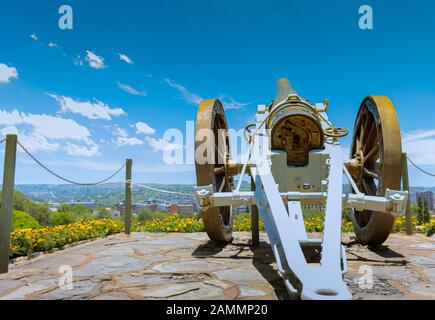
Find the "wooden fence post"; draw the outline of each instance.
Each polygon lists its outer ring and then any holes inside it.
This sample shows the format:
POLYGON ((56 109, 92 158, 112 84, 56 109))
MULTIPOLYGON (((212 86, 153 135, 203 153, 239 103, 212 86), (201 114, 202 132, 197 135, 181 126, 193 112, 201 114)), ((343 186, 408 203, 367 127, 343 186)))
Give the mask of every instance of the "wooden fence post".
POLYGON ((0 274, 8 272, 10 248, 10 236, 12 225, 13 203, 15 172, 16 159, 17 139, 17 135, 7 135, 6 140, 3 181, 2 190, 2 199, 0 213, 0 274))
POLYGON ((402 153, 402 175, 403 191, 408 191, 409 195, 408 202, 407 201, 405 216, 406 214, 406 234, 408 235, 412 235, 413 233, 412 215, 411 206, 411 195, 409 183, 408 168, 408 162, 407 155, 406 153, 402 153))
POLYGON ((125 208, 125 234, 130 234, 131 232, 131 204, 132 182, 132 160, 127 158, 126 163, 126 171, 125 192, 125 204, 124 202, 125 208))

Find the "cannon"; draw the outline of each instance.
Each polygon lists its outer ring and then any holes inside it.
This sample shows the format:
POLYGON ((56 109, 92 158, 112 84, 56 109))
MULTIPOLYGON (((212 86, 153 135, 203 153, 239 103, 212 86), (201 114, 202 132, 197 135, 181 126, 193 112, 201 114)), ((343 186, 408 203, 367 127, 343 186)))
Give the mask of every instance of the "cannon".
POLYGON ((299 95, 292 87, 287 79, 278 79, 278 90, 275 99, 269 105, 259 105, 254 122, 243 130, 249 151, 243 161, 233 161, 229 143, 228 125, 222 103, 217 99, 204 100, 200 102, 196 118, 195 147, 197 184, 195 192, 207 234, 211 240, 224 243, 232 240, 233 207, 245 205, 254 207, 262 218, 279 271, 291 298, 320 300, 329 299, 351 299, 352 295, 343 279, 347 269, 346 252, 341 240, 342 210, 347 207, 350 211, 356 240, 363 245, 380 245, 389 237, 396 216, 405 214, 408 192, 401 190, 401 138, 397 114, 391 100, 385 96, 369 96, 364 99, 357 114, 350 151, 350 157, 344 158, 340 139, 349 134, 347 129, 333 125, 326 114, 329 104, 326 98, 323 102, 313 104, 299 95), (322 238, 309 236, 306 231, 302 208, 307 205, 324 206, 324 225, 322 238), (251 178, 251 190, 241 190, 242 181, 248 174, 251 178), (348 181, 348 188, 343 187, 344 176, 348 181), (239 180, 235 186, 236 175, 239 180))

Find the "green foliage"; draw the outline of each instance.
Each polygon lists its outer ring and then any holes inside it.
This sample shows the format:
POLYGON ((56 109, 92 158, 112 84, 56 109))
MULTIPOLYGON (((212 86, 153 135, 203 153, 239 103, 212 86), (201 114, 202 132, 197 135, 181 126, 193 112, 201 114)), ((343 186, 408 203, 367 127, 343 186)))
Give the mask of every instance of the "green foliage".
POLYGON ((75 222, 76 220, 75 216, 74 216, 73 212, 69 211, 63 212, 55 212, 51 214, 51 225, 55 225, 53 226, 60 225, 67 225, 75 222))
POLYGON ((73 206, 64 204, 59 207, 58 212, 61 213, 70 213, 74 216, 74 221, 83 221, 88 220, 92 218, 92 212, 84 206, 82 205, 75 205, 73 206))
POLYGON ((314 218, 324 218, 324 212, 313 210, 303 210, 303 214, 304 220, 308 220, 314 218))
POLYGON ((434 235, 435 233, 435 222, 433 219, 430 223, 425 225, 424 228, 423 232, 428 236, 430 237, 434 235))
POLYGON ((418 225, 422 225, 430 222, 430 218, 431 218, 428 208, 427 199, 424 197, 418 197, 417 202, 416 212, 417 218, 417 223, 418 225))
POLYGON ((137 221, 142 222, 152 220, 161 220, 170 215, 170 213, 163 211, 151 212, 146 210, 142 210, 135 217, 137 221))
POLYGON ((25 212, 17 210, 13 210, 12 225, 12 230, 14 230, 20 228, 36 228, 40 227, 40 225, 36 219, 35 219, 29 214, 25 212))
MULTIPOLYGON (((16 210, 26 212, 32 216, 33 218, 37 220, 39 224, 44 225, 42 226, 48 225, 50 212, 48 203, 39 204, 32 201, 19 191, 15 190, 14 193, 13 207, 15 211, 16 210)), ((1 192, 0 194, 0 206, 1 204, 1 192)))
POLYGON ((96 218, 99 219, 104 219, 109 217, 109 213, 107 209, 106 211, 106 208, 98 208, 97 211, 96 218))

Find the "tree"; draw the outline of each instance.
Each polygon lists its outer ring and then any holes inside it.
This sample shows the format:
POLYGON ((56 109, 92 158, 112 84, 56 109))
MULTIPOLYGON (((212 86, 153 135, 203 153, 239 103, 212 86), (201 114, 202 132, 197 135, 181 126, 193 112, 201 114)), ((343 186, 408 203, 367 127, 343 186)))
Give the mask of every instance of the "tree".
MULTIPOLYGON (((32 216, 33 218, 37 220, 39 224, 44 225, 42 226, 48 225, 49 221, 50 214, 49 207, 48 203, 39 204, 32 201, 19 191, 15 190, 14 193, 14 197, 13 206, 14 210, 26 212, 32 216)), ((1 202, 1 197, 0 199, 1 202)), ((1 196, 1 192, 0 195, 1 196)))
POLYGON ((98 208, 97 211, 97 215, 96 215, 98 219, 102 219, 107 218, 109 217, 109 213, 107 209, 106 211, 106 208, 98 208))
POLYGON ((418 225, 422 225, 423 223, 423 202, 422 197, 418 197, 417 202, 417 223, 418 225))
POLYGON ((72 212, 56 212, 51 214, 51 225, 65 225, 73 223, 77 220, 76 219, 73 214, 72 212))
POLYGON ((423 223, 429 223, 430 221, 430 213, 428 209, 428 202, 426 197, 424 198, 423 199, 423 223))
POLYGON ((12 225, 12 229, 14 230, 20 228, 38 228, 40 225, 36 219, 35 219, 29 214, 25 212, 16 210, 13 210, 12 225))
POLYGON ((59 207, 58 212, 61 213, 71 213, 73 216, 75 221, 79 221, 88 220, 92 218, 92 214, 91 211, 84 206, 82 205, 75 205, 73 206, 64 204, 59 207))
POLYGON ((427 198, 422 196, 419 196, 417 202, 417 223, 418 225, 422 225, 430 222, 430 213, 428 209, 428 205, 427 198))

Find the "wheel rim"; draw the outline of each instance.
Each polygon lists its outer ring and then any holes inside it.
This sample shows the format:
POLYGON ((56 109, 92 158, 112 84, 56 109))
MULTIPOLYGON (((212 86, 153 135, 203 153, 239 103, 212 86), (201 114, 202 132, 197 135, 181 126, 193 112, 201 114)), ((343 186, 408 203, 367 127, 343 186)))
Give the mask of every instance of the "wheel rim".
MULTIPOLYGON (((209 130, 213 132, 214 144, 214 161, 209 162, 202 164, 196 161, 196 166, 197 186, 204 186, 212 185, 215 192, 231 192, 233 189, 233 179, 226 173, 226 165, 230 159, 230 149, 227 123, 223 107, 220 101, 216 99, 201 101, 198 109, 196 125, 195 144, 195 156, 200 145, 204 143, 204 139, 200 133, 204 129, 209 130)), ((222 242, 227 242, 231 240, 232 236, 232 223, 231 206, 226 207, 214 207, 201 211, 205 228, 211 240, 222 242)), ((207 149, 203 155, 207 158, 207 149)))
MULTIPOLYGON (((360 191, 367 195, 384 196, 387 188, 399 190, 401 181, 401 147, 400 128, 394 106, 388 97, 378 96, 365 98, 360 108, 355 125, 351 156, 359 166, 352 176, 356 182, 360 191)), ((365 210, 361 212, 354 211, 354 229, 358 240, 365 244, 378 244, 384 242, 387 238, 394 222, 394 217, 387 214, 365 210)))

